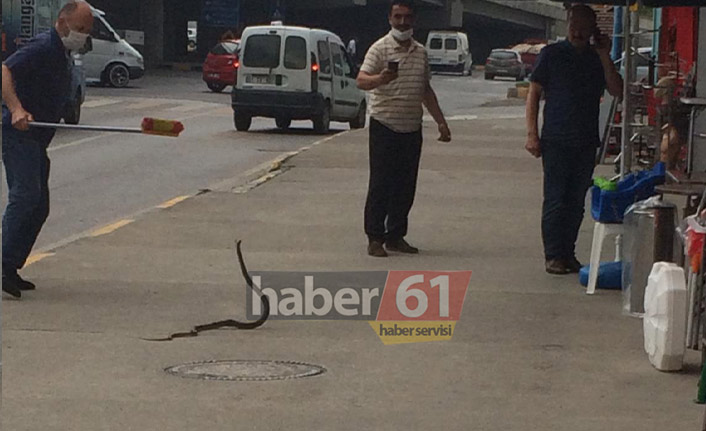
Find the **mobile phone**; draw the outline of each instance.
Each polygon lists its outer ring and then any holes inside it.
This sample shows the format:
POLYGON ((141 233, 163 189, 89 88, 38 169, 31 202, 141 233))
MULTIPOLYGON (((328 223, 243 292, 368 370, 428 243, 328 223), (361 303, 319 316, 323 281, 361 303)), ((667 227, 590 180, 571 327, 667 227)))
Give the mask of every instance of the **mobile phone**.
POLYGON ((399 61, 388 61, 388 63, 387 67, 390 71, 394 72, 398 72, 399 68, 399 61))
POLYGON ((599 38, 602 34, 599 28, 597 27, 594 28, 594 29, 591 37, 589 43, 592 46, 596 46, 599 38))

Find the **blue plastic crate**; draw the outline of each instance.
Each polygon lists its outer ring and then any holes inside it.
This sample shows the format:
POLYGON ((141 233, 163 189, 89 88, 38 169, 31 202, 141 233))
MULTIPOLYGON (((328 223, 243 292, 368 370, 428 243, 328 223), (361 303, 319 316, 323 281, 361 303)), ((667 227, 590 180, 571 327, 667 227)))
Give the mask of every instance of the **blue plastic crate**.
POLYGON ((660 162, 656 164, 652 170, 628 174, 619 182, 617 191, 606 191, 594 186, 592 190, 592 205, 591 212, 594 219, 599 222, 604 223, 622 223, 625 211, 635 202, 647 199, 655 194, 655 187, 665 182, 665 164, 660 162))

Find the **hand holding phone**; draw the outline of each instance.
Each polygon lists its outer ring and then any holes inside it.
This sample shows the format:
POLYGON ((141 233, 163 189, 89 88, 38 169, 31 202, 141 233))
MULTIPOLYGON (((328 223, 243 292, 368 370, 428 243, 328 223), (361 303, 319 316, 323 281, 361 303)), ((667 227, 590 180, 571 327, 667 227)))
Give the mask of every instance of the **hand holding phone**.
POLYGON ((605 35, 596 27, 592 36, 593 42, 592 44, 596 50, 600 54, 604 53, 609 55, 611 50, 612 45, 611 41, 609 37, 605 35))

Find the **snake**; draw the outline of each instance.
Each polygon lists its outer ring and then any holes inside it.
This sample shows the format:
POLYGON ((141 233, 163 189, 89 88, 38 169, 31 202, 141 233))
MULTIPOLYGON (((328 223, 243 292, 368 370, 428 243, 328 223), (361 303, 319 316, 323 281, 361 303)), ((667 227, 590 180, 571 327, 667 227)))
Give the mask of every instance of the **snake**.
POLYGON ((187 332, 180 332, 172 334, 164 338, 141 338, 142 340, 156 342, 163 342, 172 341, 176 339, 185 338, 196 337, 201 333, 226 328, 233 328, 241 330, 253 330, 259 328, 268 320, 270 313, 270 305, 269 298, 262 291, 259 286, 256 286, 248 272, 243 256, 241 247, 242 241, 238 240, 236 243, 236 252, 240 269, 248 287, 259 295, 262 305, 263 312, 257 320, 250 322, 243 322, 232 319, 224 320, 196 326, 187 332))

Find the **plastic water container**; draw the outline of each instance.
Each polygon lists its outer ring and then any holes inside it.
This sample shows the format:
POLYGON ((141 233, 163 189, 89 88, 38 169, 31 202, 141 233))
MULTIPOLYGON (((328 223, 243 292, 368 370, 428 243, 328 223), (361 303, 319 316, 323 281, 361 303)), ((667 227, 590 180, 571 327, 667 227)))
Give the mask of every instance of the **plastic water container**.
POLYGON ((644 300, 645 313, 643 318, 644 344, 645 350, 653 366, 660 371, 677 371, 682 369, 686 346, 687 302, 687 293, 684 270, 674 263, 656 262, 649 277, 644 300))

